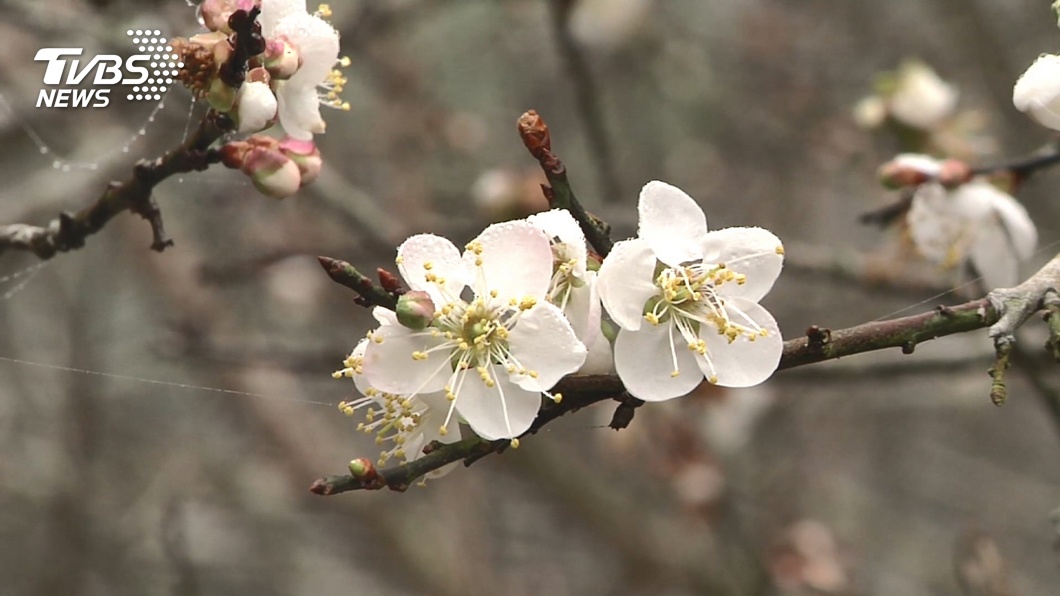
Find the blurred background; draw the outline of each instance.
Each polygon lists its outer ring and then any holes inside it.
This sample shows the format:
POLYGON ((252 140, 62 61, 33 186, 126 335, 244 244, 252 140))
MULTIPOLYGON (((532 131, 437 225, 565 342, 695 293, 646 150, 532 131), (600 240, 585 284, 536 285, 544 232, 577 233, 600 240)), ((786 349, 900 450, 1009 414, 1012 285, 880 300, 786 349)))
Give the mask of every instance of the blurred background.
MULTIPOLYGON (((961 278, 915 259, 899 234, 860 225, 858 215, 896 200, 875 181, 875 169, 903 146, 902 134, 858 126, 853 107, 906 58, 920 58, 959 91, 958 107, 980 135, 966 156, 978 164, 1028 154, 1051 138, 1011 106, 1012 83, 1038 54, 1056 49, 1060 35, 1046 1, 1014 0, 785 1, 781 0, 364 0, 333 3, 333 23, 342 35, 351 112, 327 112, 328 132, 318 139, 326 170, 314 184, 282 203, 260 196, 238 172, 218 168, 165 181, 155 192, 175 248, 154 254, 148 224, 124 213, 80 249, 40 266, 28 253, 0 254, 0 594, 216 594, 1057 594, 1060 580, 1050 512, 1060 504, 1059 423, 1042 404, 1057 397, 1060 379, 1035 350, 1010 372, 1010 402, 999 410, 988 399, 991 352, 985 331, 929 342, 910 355, 876 353, 784 372, 757 389, 707 391, 639 409, 630 428, 617 433, 605 427, 615 406, 605 402, 562 420, 514 450, 406 492, 351 493, 325 499, 306 493, 310 483, 380 449, 333 405, 352 396, 352 384, 329 377, 371 322, 348 290, 328 282, 314 256, 344 258, 367 272, 393 263, 394 247, 410 234, 431 230, 463 244, 487 223, 542 209, 539 172, 515 133, 515 118, 532 107, 544 116, 582 202, 614 225, 616 239, 635 232, 637 190, 651 178, 673 182, 701 202, 712 228, 752 224, 773 230, 787 245, 788 267, 765 302, 790 338, 814 324, 836 328, 979 296, 974 287, 937 297, 961 278)), ((136 163, 177 145, 204 109, 184 89, 171 89, 160 106, 116 100, 106 109, 34 109, 44 67, 32 58, 41 47, 85 47, 87 53, 129 53, 126 29, 152 26, 172 37, 196 32, 195 8, 186 1, 2 1, 0 8, 0 223, 44 224, 62 210, 79 210, 136 163)), ((1045 172, 1028 181, 1019 196, 1039 226, 1041 248, 1025 274, 1056 254, 1059 172, 1045 172)), ((1045 336, 1033 321, 1023 343, 1037 350, 1045 336)))

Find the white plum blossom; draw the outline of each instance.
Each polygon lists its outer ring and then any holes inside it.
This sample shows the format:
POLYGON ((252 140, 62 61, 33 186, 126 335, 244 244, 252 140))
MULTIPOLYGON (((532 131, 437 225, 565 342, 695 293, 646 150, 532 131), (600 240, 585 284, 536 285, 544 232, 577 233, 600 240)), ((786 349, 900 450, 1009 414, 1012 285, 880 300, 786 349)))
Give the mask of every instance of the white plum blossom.
POLYGON ((1060 55, 1043 54, 1023 73, 1016 83, 1013 90, 1013 102, 1016 108, 1026 113, 1037 123, 1054 130, 1060 130, 1060 55))
POLYGON ((911 236, 918 250, 927 258, 950 268, 969 260, 983 279, 984 285, 989 289, 1009 287, 1019 282, 1019 264, 1033 254, 1037 241, 1037 231, 1025 208, 1011 196, 982 179, 976 179, 949 191, 938 182, 929 182, 917 187, 907 218, 911 236))
POLYGON ((290 79, 273 81, 278 103, 279 120, 286 133, 295 139, 306 140, 325 131, 325 123, 320 114, 320 104, 349 109, 337 97, 346 79, 334 67, 339 61, 339 34, 329 23, 316 14, 308 14, 305 0, 262 0, 260 20, 263 36, 270 41, 283 41, 299 53, 300 64, 290 79), (325 93, 322 97, 318 88, 323 88, 325 93))
POLYGON ((926 130, 934 129, 953 114, 958 100, 958 93, 953 87, 942 80, 929 66, 918 60, 912 60, 902 64, 897 73, 897 86, 888 101, 889 111, 893 118, 907 125, 926 130))
POLYGON ((783 265, 783 248, 778 237, 761 228, 730 228, 708 232, 706 218, 696 202, 679 188, 654 180, 642 188, 639 204, 639 237, 617 243, 604 261, 599 272, 600 296, 607 311, 620 328, 614 347, 615 368, 629 393, 645 401, 660 401, 688 394, 706 377, 709 382, 732 388, 759 384, 776 371, 784 344, 773 316, 757 303, 771 289, 783 265))
POLYGON ((467 245, 463 254, 448 240, 428 233, 411 237, 398 248, 397 265, 410 290, 428 293, 436 311, 426 328, 418 331, 401 325, 393 311, 378 307, 373 312, 380 326, 370 334, 363 365, 367 382, 378 390, 411 398, 442 391, 450 403, 442 427, 447 427, 455 412, 480 436, 487 439, 515 439, 529 428, 541 407, 541 396, 564 376, 579 369, 586 357, 586 349, 561 311, 547 300, 553 269, 553 254, 547 234, 526 221, 514 221, 491 225, 467 245))
POLYGON ((588 268, 588 251, 584 235, 578 223, 566 209, 554 209, 529 216, 527 221, 544 231, 550 240, 554 260, 553 273, 548 292, 548 300, 559 307, 569 319, 577 337, 588 347, 600 336, 601 308, 597 285, 597 272, 588 268))
MULTIPOLYGON (((458 425, 444 423, 449 405, 443 393, 437 392, 408 397, 381 392, 368 384, 363 371, 364 355, 369 340, 365 338, 360 341, 344 363, 345 368, 332 374, 336 378, 348 377, 352 379, 357 389, 364 397, 348 402, 344 401, 339 404, 339 409, 351 417, 359 410, 365 410, 366 421, 358 424, 358 430, 375 435, 378 446, 391 443, 392 447, 380 454, 379 465, 385 465, 388 460, 395 457, 404 462, 414 461, 423 455, 423 448, 433 441, 452 443, 461 439, 458 425)), ((430 472, 427 477, 436 478, 448 472, 454 466, 450 465, 430 472)))

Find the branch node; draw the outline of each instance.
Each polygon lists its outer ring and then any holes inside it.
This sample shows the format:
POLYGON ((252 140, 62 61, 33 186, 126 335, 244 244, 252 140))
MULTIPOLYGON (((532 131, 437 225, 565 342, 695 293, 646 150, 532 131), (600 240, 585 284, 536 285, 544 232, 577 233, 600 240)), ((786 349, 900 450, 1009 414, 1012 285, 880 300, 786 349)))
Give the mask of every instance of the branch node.
POLYGON ((902 344, 901 349, 902 353, 908 355, 914 353, 916 345, 916 340, 911 340, 902 344))
POLYGON ((1055 289, 1049 289, 1043 294, 1042 305, 1045 310, 1043 317, 1049 329, 1049 338, 1045 344, 1045 349, 1050 352, 1056 361, 1060 363, 1060 296, 1055 289))
POLYGON ((819 353, 823 353, 825 348, 831 341, 831 329, 823 329, 816 325, 811 325, 806 331, 809 349, 819 353))
POLYGON ((1008 369, 1012 348, 1015 342, 1014 336, 1010 335, 1005 335, 995 338, 995 364, 987 371, 992 379, 990 393, 990 400, 997 406, 1002 406, 1005 402, 1007 398, 1007 389, 1004 380, 1005 371, 1008 369))
POLYGON ((632 421, 635 414, 636 409, 644 405, 644 401, 634 397, 627 392, 623 392, 621 395, 615 398, 619 403, 608 426, 616 431, 627 428, 632 421))

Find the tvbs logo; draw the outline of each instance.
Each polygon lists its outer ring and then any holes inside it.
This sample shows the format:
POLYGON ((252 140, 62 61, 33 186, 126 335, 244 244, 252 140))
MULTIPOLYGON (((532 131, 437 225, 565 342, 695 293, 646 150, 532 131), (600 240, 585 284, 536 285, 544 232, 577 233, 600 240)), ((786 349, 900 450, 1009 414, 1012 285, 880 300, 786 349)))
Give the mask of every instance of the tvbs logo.
POLYGON ((128 30, 127 34, 140 52, 125 59, 117 55, 105 54, 82 58, 83 48, 42 48, 35 55, 34 60, 47 63, 43 79, 44 88, 39 91, 36 107, 58 108, 81 107, 103 108, 109 105, 111 88, 118 85, 132 87, 126 96, 128 100, 159 101, 184 65, 158 30, 128 30), (78 87, 83 83, 92 83, 90 88, 78 87))

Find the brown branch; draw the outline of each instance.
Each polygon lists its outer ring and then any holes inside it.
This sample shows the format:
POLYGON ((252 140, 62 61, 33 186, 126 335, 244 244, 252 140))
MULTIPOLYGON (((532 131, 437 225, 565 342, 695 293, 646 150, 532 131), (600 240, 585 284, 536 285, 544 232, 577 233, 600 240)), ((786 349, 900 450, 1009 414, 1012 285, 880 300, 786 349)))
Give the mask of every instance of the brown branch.
MULTIPOLYGON (((812 325, 803 337, 785 341, 778 371, 857 354, 897 347, 910 355, 919 343, 945 336, 989 327, 996 346, 1011 346, 1015 343, 1014 331, 1035 312, 1052 307, 1060 278, 1060 254, 1027 280, 1015 288, 992 291, 987 297, 951 307, 940 306, 930 312, 891 320, 871 322, 845 329, 831 330, 812 325)), ((428 446, 429 453, 412 462, 379 471, 363 459, 351 462, 352 475, 322 477, 309 488, 315 494, 330 495, 353 490, 388 488, 402 492, 422 475, 450 463, 462 460, 468 465, 490 454, 505 451, 510 441, 489 441, 473 436, 453 444, 428 446)), ((564 395, 562 402, 544 407, 526 435, 533 434, 552 421, 568 413, 598 402, 612 399, 621 403, 612 422, 612 428, 621 428, 638 404, 629 397, 617 376, 574 376, 563 379, 553 390, 564 395)), ((990 396, 997 401, 996 389, 999 378, 995 375, 990 396)), ((1005 349, 1003 365, 1007 366, 1009 349, 1005 349)))
POLYGON ((112 182, 97 200, 77 213, 64 212, 45 226, 14 224, 0 226, 0 255, 9 250, 23 250, 32 252, 42 259, 49 259, 60 253, 83 247, 87 237, 99 231, 115 216, 126 211, 138 214, 150 223, 153 234, 152 250, 161 251, 174 243, 165 233, 160 210, 152 197, 153 188, 167 178, 176 174, 202 170, 219 161, 218 156, 207 149, 222 136, 231 125, 227 117, 212 111, 205 115, 197 129, 182 145, 151 161, 142 160, 134 166, 132 175, 123 182, 112 182))
MULTIPOLYGON (((830 330, 811 327, 806 336, 786 341, 778 370, 786 369, 870 351, 899 347, 909 354, 918 343, 939 337, 987 327, 1000 319, 989 300, 985 298, 954 307, 941 307, 928 313, 886 321, 868 323, 847 329, 830 330)), ((467 465, 489 454, 504 451, 509 441, 490 442, 476 437, 472 437, 450 445, 435 446, 430 453, 413 462, 378 471, 370 466, 362 476, 331 476, 316 481, 310 489, 316 494, 329 495, 351 490, 388 488, 401 491, 423 474, 453 462, 463 460, 467 465)), ((617 376, 574 376, 562 380, 555 390, 565 395, 562 402, 544 407, 527 434, 532 434, 548 423, 566 414, 600 401, 616 399, 622 404, 618 409, 625 410, 635 407, 624 394, 624 388, 617 376)), ((626 417, 616 412, 616 425, 620 426, 626 417)))
POLYGON ((567 209, 579 224, 590 246, 602 257, 606 257, 613 245, 610 236, 610 226, 586 211, 575 196, 568 179, 566 167, 552 151, 550 134, 547 124, 534 110, 528 110, 517 119, 517 127, 522 141, 533 157, 537 159, 549 183, 548 187, 542 187, 551 207, 567 209))

